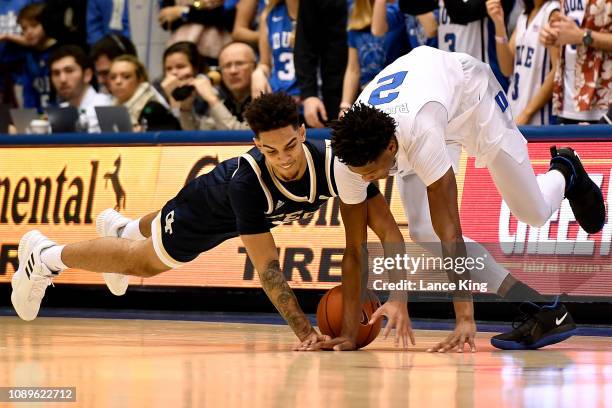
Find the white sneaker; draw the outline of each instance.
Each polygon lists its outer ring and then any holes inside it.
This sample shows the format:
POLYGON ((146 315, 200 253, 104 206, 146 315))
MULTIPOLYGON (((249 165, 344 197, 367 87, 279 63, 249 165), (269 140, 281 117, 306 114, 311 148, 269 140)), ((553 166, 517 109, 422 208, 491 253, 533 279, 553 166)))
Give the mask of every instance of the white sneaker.
POLYGON ((56 245, 56 243, 50 240, 37 230, 32 230, 24 235, 19 242, 18 253, 19 266, 12 278, 12 288, 11 301, 15 310, 20 318, 27 321, 34 320, 37 316, 47 287, 52 284, 52 280, 56 275, 52 273, 47 266, 42 263, 40 255, 43 250, 56 245))
MULTIPOLYGON (((101 212, 96 219, 96 228, 97 234, 101 237, 119 237, 118 231, 129 223, 132 220, 123 216, 113 209, 109 208, 101 212)), ((117 296, 121 296, 125 294, 129 285, 129 276, 115 273, 102 273, 104 280, 111 293, 117 296)))

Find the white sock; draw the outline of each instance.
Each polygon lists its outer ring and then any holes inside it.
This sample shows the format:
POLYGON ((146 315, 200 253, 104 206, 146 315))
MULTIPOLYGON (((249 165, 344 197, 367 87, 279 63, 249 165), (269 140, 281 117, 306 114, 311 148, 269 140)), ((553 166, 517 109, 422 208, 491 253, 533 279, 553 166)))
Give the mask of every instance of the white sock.
POLYGON ((65 246, 66 245, 55 245, 46 249, 41 252, 41 260, 51 271, 56 272, 60 272, 69 268, 63 262, 61 258, 61 254, 65 246))
POLYGON ((132 240, 145 240, 147 237, 143 236, 139 228, 140 218, 130 221, 123 229, 119 234, 120 238, 132 240))

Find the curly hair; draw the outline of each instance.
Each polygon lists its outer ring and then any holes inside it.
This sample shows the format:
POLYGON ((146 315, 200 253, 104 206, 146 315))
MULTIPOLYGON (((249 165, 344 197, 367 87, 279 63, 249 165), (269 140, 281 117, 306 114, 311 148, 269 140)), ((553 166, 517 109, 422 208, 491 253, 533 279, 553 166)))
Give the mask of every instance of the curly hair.
POLYGON ((298 127, 299 123, 298 106, 292 97, 285 93, 279 93, 263 94, 255 99, 248 105, 244 114, 248 124, 258 138, 260 132, 268 131, 282 128, 288 126, 298 127))
POLYGON ((396 123, 391 116, 371 106, 361 103, 357 103, 339 120, 333 121, 331 126, 332 148, 336 156, 345 164, 356 167, 360 167, 376 160, 389 145, 391 138, 395 135, 396 123))

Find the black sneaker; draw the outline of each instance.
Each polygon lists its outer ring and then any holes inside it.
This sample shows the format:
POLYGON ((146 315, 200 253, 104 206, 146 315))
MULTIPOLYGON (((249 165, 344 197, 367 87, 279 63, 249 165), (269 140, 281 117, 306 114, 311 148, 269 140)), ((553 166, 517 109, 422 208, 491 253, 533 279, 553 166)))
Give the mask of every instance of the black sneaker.
POLYGON ((576 330, 576 326, 571 316, 563 304, 557 300, 551 305, 541 307, 533 303, 527 302, 522 303, 519 309, 523 314, 519 319, 513 322, 513 330, 509 332, 500 334, 491 338, 491 344, 497 348, 507 350, 531 350, 536 349, 563 341, 575 334, 576 330))
POLYGON ((549 170, 558 170, 565 176, 566 182, 565 197, 568 199, 576 220, 579 224, 587 233, 592 234, 599 232, 604 227, 606 214, 604 199, 601 190, 590 178, 581 163, 579 156, 573 149, 566 147, 557 149, 556 146, 551 146, 550 150, 552 158, 549 170))

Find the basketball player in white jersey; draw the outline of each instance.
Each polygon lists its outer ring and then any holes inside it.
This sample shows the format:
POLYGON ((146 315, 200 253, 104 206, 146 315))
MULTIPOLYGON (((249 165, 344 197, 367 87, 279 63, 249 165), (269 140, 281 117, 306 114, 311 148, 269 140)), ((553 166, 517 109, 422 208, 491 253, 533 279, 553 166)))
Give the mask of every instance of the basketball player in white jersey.
MULTIPOLYGON (((576 219, 585 232, 596 233, 604 226, 605 210, 602 193, 589 177, 571 148, 551 149, 552 157, 550 171, 536 178, 528 156, 527 143, 514 123, 505 94, 487 65, 464 53, 450 53, 427 47, 420 47, 398 59, 378 74, 359 96, 358 101, 332 128, 332 145, 337 158, 334 168, 347 240, 344 262, 360 262, 367 220, 365 203, 368 182, 395 174, 407 219, 412 240, 418 243, 441 242, 438 253, 446 257, 466 256, 466 248, 459 217, 455 174, 462 148, 475 159, 475 167, 487 167, 497 188, 515 216, 521 221, 534 226, 542 226, 560 206, 564 196, 568 198, 576 219)), ((562 341, 574 332, 575 326, 563 305, 556 302, 552 305, 535 308, 528 319, 514 331, 496 336, 494 345, 499 348, 532 349, 562 341)), ((462 350, 466 342, 475 351, 474 338, 476 330, 470 293, 461 292, 454 300, 457 327, 446 339, 433 347, 430 351, 462 350)), ((358 302, 345 298, 345 305, 343 335, 318 347, 341 349, 353 349, 355 328, 360 319, 358 302)), ((343 283, 360 289, 357 273, 343 277, 343 283)), ((490 263, 484 271, 493 275, 480 281, 495 281, 498 270, 490 263)), ((476 245, 470 245, 467 255, 471 254, 476 245)), ((451 270, 450 279, 459 279, 451 270)))
POLYGON ((487 0, 486 4, 488 13, 495 26, 495 38, 497 54, 500 68, 503 74, 510 78, 508 93, 511 110, 515 116, 516 125, 549 125, 552 114, 552 93, 555 70, 551 67, 556 67, 558 56, 558 48, 552 48, 548 49, 539 42, 539 32, 554 14, 558 13, 560 6, 558 1, 538 0, 525 0, 525 10, 518 18, 516 28, 508 42, 507 29, 504 20, 504 12, 501 5, 501 0, 487 0))

